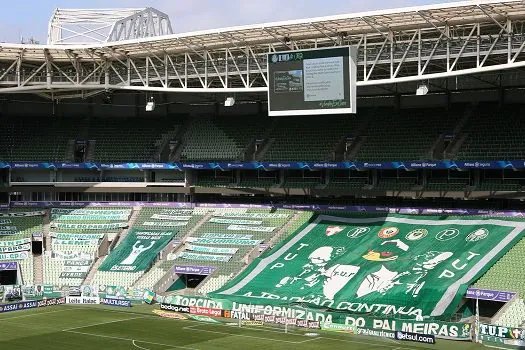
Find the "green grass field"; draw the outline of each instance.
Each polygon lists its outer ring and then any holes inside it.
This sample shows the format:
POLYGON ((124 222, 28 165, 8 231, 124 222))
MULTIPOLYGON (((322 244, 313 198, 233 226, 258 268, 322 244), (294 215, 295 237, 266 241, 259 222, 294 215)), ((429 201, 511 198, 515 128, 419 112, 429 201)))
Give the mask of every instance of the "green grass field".
POLYGON ((351 335, 339 333, 296 329, 286 334, 283 329, 268 327, 239 327, 234 324, 224 324, 206 323, 189 320, 177 320, 162 318, 152 313, 154 306, 142 305, 128 309, 110 308, 102 306, 82 306, 62 305, 58 306, 0 314, 0 348, 10 350, 21 349, 72 349, 76 350, 89 349, 139 349, 143 350, 196 349, 206 350, 213 349, 269 349, 303 350, 315 349, 398 350, 423 349, 449 350, 480 349, 484 347, 468 342, 455 342, 439 340, 436 345, 422 345, 386 339, 351 335), (317 337, 305 336, 310 332, 320 333, 317 337))

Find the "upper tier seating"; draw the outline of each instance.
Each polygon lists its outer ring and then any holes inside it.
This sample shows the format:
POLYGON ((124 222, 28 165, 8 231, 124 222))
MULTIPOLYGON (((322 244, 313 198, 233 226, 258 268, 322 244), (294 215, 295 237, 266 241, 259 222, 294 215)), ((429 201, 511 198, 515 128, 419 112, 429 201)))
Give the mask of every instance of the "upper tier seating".
POLYGON ((0 120, 1 125, 0 130, 0 159, 7 161, 62 161, 66 158, 66 149, 68 144, 68 140, 76 138, 78 126, 76 118, 66 118, 58 120, 50 118, 34 118, 2 117, 0 120))
POLYGON ((370 161, 426 160, 432 158, 430 152, 432 146, 440 134, 453 131, 455 123, 464 112, 460 105, 449 110, 443 109, 403 109, 399 113, 389 108, 378 109, 369 118, 368 129, 361 134, 366 137, 353 160, 370 161))
POLYGON ((249 116, 236 117, 234 116, 215 116, 204 115, 200 116, 196 116, 191 123, 185 135, 185 145, 181 155, 181 160, 243 160, 243 153, 249 144, 259 137, 263 135, 269 121, 269 117, 249 116))
POLYGON ((335 115, 333 116, 288 116, 279 118, 268 138, 270 145, 263 158, 268 161, 307 161, 311 160, 326 161, 333 160, 332 152, 334 151, 337 144, 345 137, 354 135, 357 123, 356 116, 350 115, 335 115))
POLYGON ((523 112, 525 108, 524 104, 507 105, 498 110, 496 104, 492 103, 481 103, 469 119, 469 121, 464 131, 467 135, 466 140, 455 157, 459 160, 502 160, 525 159, 525 139, 523 135, 525 132, 525 118, 523 118, 523 112))
POLYGON ((160 140, 163 133, 179 127, 175 125, 174 119, 168 118, 131 118, 122 120, 116 119, 100 119, 91 119, 89 129, 89 139, 96 141, 92 160, 97 161, 130 162, 128 161, 143 162, 152 161, 156 150, 160 146, 155 143, 160 140))

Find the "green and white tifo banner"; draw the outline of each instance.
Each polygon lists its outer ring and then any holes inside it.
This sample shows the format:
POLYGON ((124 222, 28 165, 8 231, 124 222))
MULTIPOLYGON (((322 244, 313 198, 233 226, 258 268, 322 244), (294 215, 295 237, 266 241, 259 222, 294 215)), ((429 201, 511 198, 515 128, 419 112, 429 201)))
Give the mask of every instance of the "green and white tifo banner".
POLYGON ((80 240, 78 241, 87 240, 96 240, 101 239, 103 238, 105 234, 104 233, 96 234, 70 233, 56 233, 52 232, 50 233, 51 237, 62 240, 80 240))
POLYGON ((212 218, 208 221, 211 223, 227 224, 244 225, 260 225, 264 222, 261 220, 252 220, 238 219, 218 218, 212 218))
POLYGON ((9 253, 25 251, 29 251, 31 248, 31 244, 29 243, 25 243, 23 244, 22 244, 14 246, 13 245, 9 246, 0 247, 0 253, 9 253))
POLYGON ((257 213, 223 212, 217 212, 212 215, 216 217, 234 218, 238 218, 259 219, 284 219, 289 217, 289 214, 271 213, 257 213))
POLYGON ((176 232, 168 231, 152 231, 131 229, 124 240, 117 247, 105 260, 99 268, 100 271, 111 271, 132 272, 143 271, 147 269, 156 256, 174 236, 176 232))
POLYGON ((20 238, 22 239, 4 241, 0 241, 0 247, 6 247, 23 245, 24 244, 29 243, 31 242, 31 238, 20 238))
POLYGON ((223 262, 227 262, 231 259, 232 255, 226 255, 208 254, 204 254, 188 252, 187 253, 186 251, 179 254, 179 257, 185 259, 189 260, 202 261, 210 261, 223 262))
POLYGON ((21 252, 5 253, 1 253, 0 256, 0 261, 20 260, 24 260, 28 258, 29 258, 29 252, 27 251, 19 251, 21 252))
POLYGON ((131 213, 131 209, 74 209, 58 208, 54 208, 50 210, 52 214, 57 214, 80 215, 125 215, 129 216, 131 213))
POLYGON ((243 231, 262 232, 269 233, 274 231, 277 227, 256 226, 240 225, 236 224, 232 224, 227 227, 228 230, 237 231, 243 231))
POLYGON ((129 219, 129 215, 124 214, 120 215, 102 215, 98 214, 98 215, 93 214, 89 215, 81 215, 59 214, 52 214, 52 220, 67 221, 126 221, 129 219))
POLYGON ((98 240, 71 240, 57 239, 53 239, 52 241, 52 245, 64 245, 85 246, 97 246, 98 244, 98 240))
POLYGON ((141 225, 143 226, 162 227, 181 227, 185 226, 189 223, 188 222, 180 221, 170 222, 172 221, 157 221, 159 222, 153 221, 146 221, 141 225))
POLYGON ((179 216, 169 215, 159 214, 155 214, 151 216, 151 219, 161 220, 180 221, 187 221, 191 220, 192 216, 191 215, 179 216))
POLYGON ((240 239, 215 239, 211 238, 191 237, 186 238, 186 242, 189 242, 198 244, 221 245, 255 245, 260 243, 260 240, 240 239))
POLYGON ((219 254, 235 254, 238 250, 238 248, 222 247, 201 246, 187 243, 186 245, 186 249, 189 250, 196 252, 206 253, 219 254))
POLYGON ((65 223, 61 223, 54 222, 50 225, 54 228, 69 229, 113 229, 124 228, 128 226, 128 222, 106 223, 95 223, 83 224, 65 223))
POLYGON ((524 235, 525 222, 499 220, 487 218, 474 219, 449 219, 443 216, 406 216, 393 214, 385 217, 348 217, 318 216, 312 223, 302 227, 277 247, 257 259, 236 278, 211 295, 218 298, 228 298, 238 302, 280 305, 297 302, 310 307, 340 310, 356 314, 362 313, 406 318, 449 316, 455 311, 469 284, 481 276, 524 235))
POLYGON ((237 239, 237 240, 241 239, 245 239, 247 240, 252 239, 253 235, 238 234, 220 233, 204 233, 199 237, 201 238, 222 239, 237 239))

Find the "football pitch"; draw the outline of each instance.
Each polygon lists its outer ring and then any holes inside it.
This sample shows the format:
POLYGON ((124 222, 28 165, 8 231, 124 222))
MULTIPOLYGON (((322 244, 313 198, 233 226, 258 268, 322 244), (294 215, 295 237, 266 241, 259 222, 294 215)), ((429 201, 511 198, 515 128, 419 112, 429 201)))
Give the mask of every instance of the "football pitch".
POLYGON ((72 349, 76 350, 89 349, 133 349, 149 350, 188 349, 192 350, 225 349, 273 349, 300 350, 319 349, 394 350, 429 349, 480 349, 484 346, 467 342, 453 342, 438 339, 436 345, 423 345, 387 339, 313 330, 296 329, 287 333, 282 329, 270 327, 239 327, 234 323, 208 323, 191 320, 179 320, 160 317, 152 313, 154 306, 142 305, 127 309, 110 308, 102 306, 83 306, 62 305, 53 307, 0 314, 0 348, 5 349, 72 349), (306 333, 317 333, 316 337, 306 333))

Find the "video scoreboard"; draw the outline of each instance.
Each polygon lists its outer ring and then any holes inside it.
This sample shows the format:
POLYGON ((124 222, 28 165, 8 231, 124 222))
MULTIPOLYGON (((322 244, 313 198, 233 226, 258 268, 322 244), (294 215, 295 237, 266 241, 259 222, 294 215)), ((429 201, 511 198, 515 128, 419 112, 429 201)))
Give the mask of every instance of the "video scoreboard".
POLYGON ((268 54, 268 108, 270 116, 304 115, 356 113, 356 61, 357 51, 355 47, 345 46, 341 47, 314 49, 272 53, 268 54))

